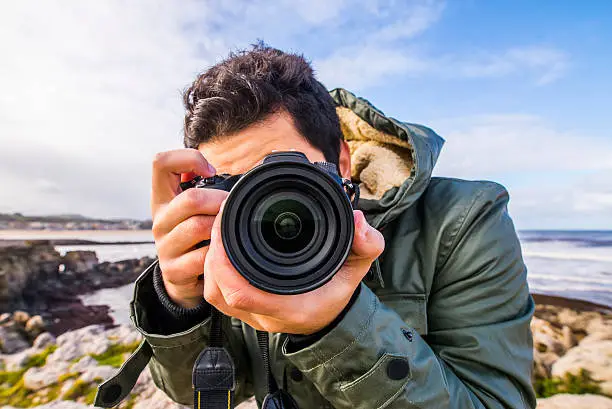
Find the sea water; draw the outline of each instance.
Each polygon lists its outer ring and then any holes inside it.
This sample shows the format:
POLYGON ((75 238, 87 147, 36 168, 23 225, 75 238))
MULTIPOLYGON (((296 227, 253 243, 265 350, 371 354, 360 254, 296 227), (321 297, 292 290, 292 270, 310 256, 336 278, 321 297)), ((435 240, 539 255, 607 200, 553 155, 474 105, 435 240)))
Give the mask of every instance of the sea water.
MULTIPOLYGON (((547 294, 580 299, 602 304, 612 306, 612 231, 520 231, 519 236, 528 272, 527 276, 530 289, 533 293, 547 294)), ((115 261, 146 256, 155 257, 155 249, 151 231, 132 231, 122 232, 98 231, 78 232, 0 231, 0 239, 42 239, 73 238, 104 242, 129 241, 152 241, 147 244, 57 246, 57 250, 63 253, 72 250, 92 250, 96 252, 100 261, 115 261)), ((113 289, 104 289, 82 297, 84 303, 90 305, 110 305, 111 314, 117 323, 129 323, 129 304, 133 291, 133 284, 125 286, 113 289)))

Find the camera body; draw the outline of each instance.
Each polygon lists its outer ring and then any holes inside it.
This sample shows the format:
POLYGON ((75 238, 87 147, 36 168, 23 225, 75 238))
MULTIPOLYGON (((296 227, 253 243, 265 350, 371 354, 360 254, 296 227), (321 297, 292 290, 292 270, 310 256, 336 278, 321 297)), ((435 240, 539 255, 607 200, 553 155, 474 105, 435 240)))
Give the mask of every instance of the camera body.
POLYGON ((230 192, 225 205, 221 221, 222 241, 227 255, 235 269, 253 285, 265 291, 278 294, 298 294, 314 290, 329 281, 340 268, 350 253, 354 232, 353 208, 358 198, 357 186, 338 175, 336 165, 326 162, 311 163, 302 152, 274 152, 265 157, 261 164, 241 175, 217 175, 207 178, 200 177, 180 185, 185 189, 191 187, 224 190, 230 192), (351 202, 351 195, 356 199, 351 202))

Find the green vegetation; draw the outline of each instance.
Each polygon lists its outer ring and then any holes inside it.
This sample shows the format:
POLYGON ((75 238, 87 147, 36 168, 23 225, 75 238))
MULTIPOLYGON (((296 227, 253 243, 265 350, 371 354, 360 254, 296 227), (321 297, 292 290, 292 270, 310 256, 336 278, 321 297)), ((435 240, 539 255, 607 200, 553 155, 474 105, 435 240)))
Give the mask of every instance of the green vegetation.
POLYGON ((31 396, 30 398, 31 391, 24 387, 24 382, 22 378, 20 378, 19 381, 12 386, 8 388, 4 389, 0 389, 0 401, 4 404, 21 407, 27 407, 31 406, 31 396))
POLYGON ((81 397, 85 397, 85 402, 89 405, 93 404, 96 392, 96 386, 81 380, 76 380, 74 384, 63 394, 62 399, 75 401, 81 397))
POLYGON ((592 379, 588 371, 584 370, 581 370, 578 375, 575 375, 568 373, 562 378, 546 378, 536 379, 533 385, 538 398, 546 398, 560 393, 577 394, 602 394, 598 382, 592 379))
POLYGON ((0 371, 0 393, 3 393, 6 389, 1 387, 5 385, 5 384, 11 387, 17 384, 21 379, 23 375, 29 368, 36 367, 41 367, 45 365, 47 357, 57 349, 57 345, 50 345, 44 350, 37 354, 31 356, 27 358, 24 364, 24 368, 17 371, 0 371))
POLYGON ((100 354, 92 354, 91 356, 101 365, 109 365, 118 368, 123 364, 124 360, 124 353, 132 353, 138 346, 141 342, 135 342, 130 344, 114 344, 109 347, 104 353, 100 354))
POLYGON ((67 373, 62 375, 58 377, 58 383, 63 383, 68 380, 71 379, 75 378, 79 376, 79 373, 77 372, 70 372, 72 373, 67 373))
POLYGON ((50 345, 38 354, 33 355, 29 357, 26 361, 24 366, 27 368, 36 367, 41 367, 45 365, 47 357, 57 349, 57 345, 53 344, 50 345))

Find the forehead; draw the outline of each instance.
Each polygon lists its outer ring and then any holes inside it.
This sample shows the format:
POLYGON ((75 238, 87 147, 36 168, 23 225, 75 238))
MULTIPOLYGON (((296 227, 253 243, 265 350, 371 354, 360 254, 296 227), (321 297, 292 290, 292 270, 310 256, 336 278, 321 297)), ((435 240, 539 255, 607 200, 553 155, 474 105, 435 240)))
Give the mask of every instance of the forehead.
POLYGON ((324 160, 324 155, 310 144, 297 130, 293 123, 292 118, 286 113, 277 113, 262 121, 232 135, 224 136, 212 141, 201 143, 198 149, 211 164, 216 168, 218 173, 240 174, 247 171, 260 163, 265 156, 275 151, 287 151, 292 149, 305 153, 311 162, 324 160))

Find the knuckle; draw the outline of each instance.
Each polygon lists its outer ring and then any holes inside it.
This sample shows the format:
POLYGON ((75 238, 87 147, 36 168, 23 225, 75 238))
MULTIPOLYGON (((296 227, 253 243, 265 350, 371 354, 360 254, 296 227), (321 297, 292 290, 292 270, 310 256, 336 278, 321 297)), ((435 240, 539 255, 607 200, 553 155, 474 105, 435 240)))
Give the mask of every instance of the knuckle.
POLYGON ((219 301, 221 297, 219 292, 216 286, 210 285, 209 285, 205 283, 204 286, 204 290, 203 294, 206 301, 210 304, 215 306, 219 304, 219 301))
POLYGON ((247 308, 250 303, 250 298, 244 292, 239 289, 228 292, 225 297, 225 300, 228 306, 234 309, 242 310, 247 308))
POLYGON ((159 220, 159 219, 155 218, 157 219, 153 220, 152 227, 152 231, 153 237, 157 240, 159 240, 163 235, 163 230, 162 225, 159 220))
POLYGON ((200 238, 209 238, 211 232, 212 226, 212 222, 213 218, 211 216, 200 215, 191 217, 189 232, 192 236, 200 238))
POLYGON ((196 210, 201 202, 201 194, 200 189, 188 189, 180 194, 179 197, 181 197, 181 206, 186 208, 191 211, 196 210))
POLYGON ((169 152, 159 152, 154 155, 152 163, 154 169, 158 169, 163 168, 164 165, 167 159, 168 153, 169 152))

